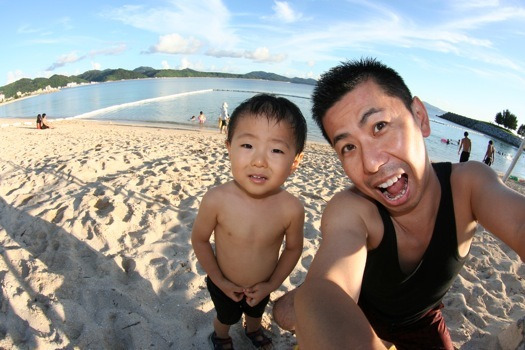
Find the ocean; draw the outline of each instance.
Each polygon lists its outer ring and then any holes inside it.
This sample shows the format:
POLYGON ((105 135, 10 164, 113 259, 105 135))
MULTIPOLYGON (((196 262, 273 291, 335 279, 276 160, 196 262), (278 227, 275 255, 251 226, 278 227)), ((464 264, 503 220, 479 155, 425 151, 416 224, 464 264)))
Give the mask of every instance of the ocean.
MULTIPOLYGON (((7 104, 0 105, 0 118, 35 118, 38 113, 46 113, 50 121, 63 118, 78 118, 96 120, 118 121, 167 127, 200 128, 198 124, 189 120, 193 115, 198 116, 201 110, 207 117, 204 128, 217 129, 218 118, 223 101, 228 103, 230 113, 241 102, 257 93, 266 92, 286 97, 298 105, 308 122, 308 140, 312 141, 325 142, 321 134, 311 117, 311 102, 310 97, 314 87, 309 85, 246 79, 204 78, 163 78, 120 81, 86 85, 63 89, 57 92, 37 96, 7 104)), ((475 131, 439 118, 445 112, 436 107, 426 104, 431 123, 431 135, 425 140, 431 160, 457 162, 459 158, 457 141, 463 137, 464 131, 468 131, 472 142, 471 160, 482 161, 490 137, 475 131), (453 141, 449 144, 442 142, 448 139, 453 141)), ((493 169, 503 174, 507 171, 518 148, 494 139, 493 140, 497 152, 493 169)), ((521 155, 511 175, 525 180, 525 155, 521 155)))

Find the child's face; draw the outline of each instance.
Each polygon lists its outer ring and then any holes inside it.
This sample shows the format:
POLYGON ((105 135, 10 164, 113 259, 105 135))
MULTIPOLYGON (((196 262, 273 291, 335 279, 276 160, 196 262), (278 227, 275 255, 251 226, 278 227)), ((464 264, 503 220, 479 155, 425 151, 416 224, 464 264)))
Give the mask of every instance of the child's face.
POLYGON ((239 120, 232 138, 231 144, 227 143, 227 147, 229 152, 233 176, 237 183, 249 194, 255 197, 264 197, 277 191, 289 176, 297 167, 302 158, 302 154, 296 156, 296 148, 292 128, 288 123, 282 122, 278 124, 264 117, 246 116, 239 120))

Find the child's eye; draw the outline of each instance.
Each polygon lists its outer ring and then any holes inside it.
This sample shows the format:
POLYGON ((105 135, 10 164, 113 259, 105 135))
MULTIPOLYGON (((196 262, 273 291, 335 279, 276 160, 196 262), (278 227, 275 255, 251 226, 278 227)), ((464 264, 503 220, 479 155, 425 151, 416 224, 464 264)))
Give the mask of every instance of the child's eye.
POLYGON ((284 152, 282 150, 278 149, 272 149, 272 153, 277 153, 284 154, 284 152))
POLYGON ((374 128, 374 132, 378 132, 382 130, 387 124, 386 122, 380 122, 376 124, 375 124, 374 128))
POLYGON ((252 145, 250 144, 242 144, 241 147, 244 148, 248 149, 252 149, 252 145))

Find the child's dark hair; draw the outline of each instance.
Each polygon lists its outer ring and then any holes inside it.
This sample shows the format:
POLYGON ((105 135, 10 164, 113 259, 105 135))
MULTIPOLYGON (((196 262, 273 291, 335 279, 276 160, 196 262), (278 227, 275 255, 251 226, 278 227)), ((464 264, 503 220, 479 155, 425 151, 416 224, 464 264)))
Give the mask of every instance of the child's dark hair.
POLYGON ((322 131, 324 137, 331 143, 322 123, 324 117, 327 111, 344 97, 348 93, 352 91, 359 85, 369 80, 373 80, 387 95, 398 98, 402 101, 406 108, 410 111, 413 98, 410 91, 399 74, 391 68, 372 58, 364 58, 359 60, 343 62, 338 66, 334 67, 322 75, 315 88, 312 97, 312 116, 316 123, 322 131))
POLYGON ((298 107, 288 99, 268 94, 258 94, 246 100, 236 107, 231 115, 228 127, 227 142, 231 143, 235 132, 236 127, 240 119, 249 115, 257 117, 263 117, 276 123, 285 122, 291 126, 295 140, 296 154, 300 154, 303 150, 306 139, 307 127, 305 118, 298 107))

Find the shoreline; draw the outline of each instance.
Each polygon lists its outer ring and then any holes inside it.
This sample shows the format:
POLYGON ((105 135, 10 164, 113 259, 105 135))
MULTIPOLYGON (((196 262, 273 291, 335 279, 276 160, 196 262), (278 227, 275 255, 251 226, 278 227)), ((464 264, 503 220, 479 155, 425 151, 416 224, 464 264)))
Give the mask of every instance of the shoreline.
MULTIPOLYGON (((16 119, 9 121, 20 125, 0 128, 0 226, 0 269, 4 291, 0 319, 0 348, 88 348, 95 344, 102 348, 207 348, 207 336, 212 331, 213 307, 205 286, 204 275, 191 248, 190 235, 201 198, 208 189, 231 179, 229 161, 224 144, 225 136, 216 130, 190 130, 117 124, 104 121, 62 120, 53 129, 39 130, 16 119)), ((525 280, 517 278, 525 273, 518 256, 480 226, 473 242, 470 258, 445 299, 444 315, 455 346, 461 349, 492 349, 499 341, 497 336, 525 316, 525 280)), ((276 349, 291 349, 296 343, 295 336, 278 328, 270 315, 274 300, 303 281, 321 239, 319 229, 323 209, 332 196, 350 185, 330 145, 308 142, 303 163, 285 184, 286 189, 301 200, 305 206, 304 249, 296 268, 279 289, 271 294, 271 301, 263 317, 263 324, 272 338, 276 349)), ((231 335, 238 349, 249 346, 240 323, 232 326, 231 335)), ((525 193, 525 186, 519 186, 520 193, 525 193)))

